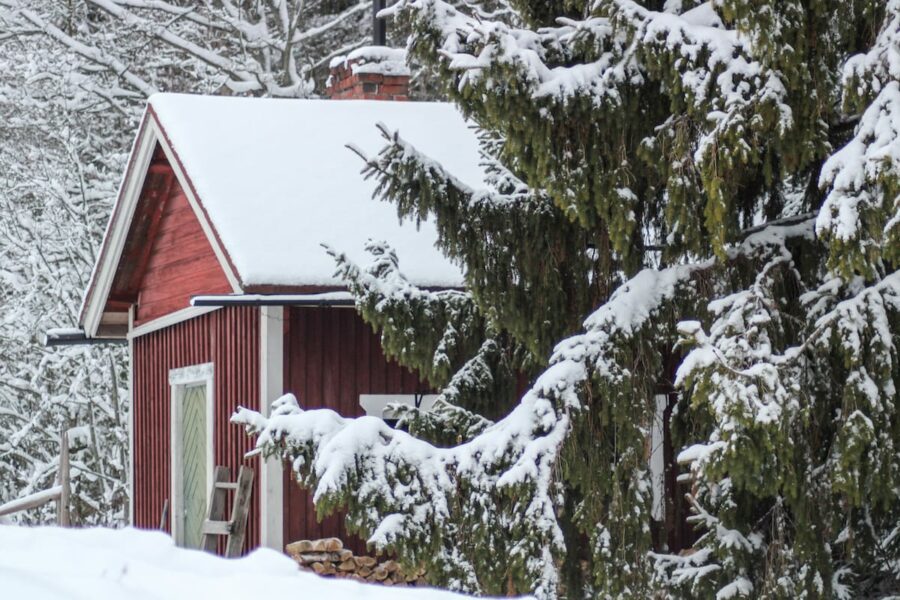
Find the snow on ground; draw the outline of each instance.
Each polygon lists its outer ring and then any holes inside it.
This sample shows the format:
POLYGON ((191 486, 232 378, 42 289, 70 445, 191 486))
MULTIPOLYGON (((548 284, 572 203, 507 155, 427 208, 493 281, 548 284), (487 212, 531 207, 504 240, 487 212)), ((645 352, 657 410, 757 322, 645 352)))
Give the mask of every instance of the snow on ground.
POLYGON ((448 592, 422 588, 400 588, 363 584, 348 580, 325 579, 313 574, 299 571, 294 560, 272 550, 260 549, 241 559, 226 559, 206 553, 175 547, 170 537, 161 532, 130 529, 65 529, 53 527, 20 527, 0 525, 0 598, 14 600, 197 600, 205 598, 220 600, 243 600, 263 596, 269 598, 323 598, 329 600, 452 600, 464 597, 448 592))

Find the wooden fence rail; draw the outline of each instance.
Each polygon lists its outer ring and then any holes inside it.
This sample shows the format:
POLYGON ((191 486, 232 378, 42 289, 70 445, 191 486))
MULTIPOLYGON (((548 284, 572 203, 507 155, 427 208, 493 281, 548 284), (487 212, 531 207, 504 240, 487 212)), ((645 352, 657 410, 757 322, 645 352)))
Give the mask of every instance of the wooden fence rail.
POLYGON ((70 466, 69 457, 68 438, 65 428, 60 433, 60 454, 56 485, 48 489, 11 501, 0 506, 0 517, 20 512, 41 506, 52 501, 57 502, 57 521, 59 526, 70 526, 69 508, 70 504, 70 466))

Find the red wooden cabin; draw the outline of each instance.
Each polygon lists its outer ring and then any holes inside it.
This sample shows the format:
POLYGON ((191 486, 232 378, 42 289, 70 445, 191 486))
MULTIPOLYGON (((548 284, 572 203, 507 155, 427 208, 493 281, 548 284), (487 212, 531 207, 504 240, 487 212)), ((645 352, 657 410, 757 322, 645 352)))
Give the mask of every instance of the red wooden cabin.
MULTIPOLYGON (((373 183, 362 180, 360 158, 344 146, 350 142, 373 155, 383 144, 375 124, 382 122, 443 163, 464 180, 478 186, 482 178, 475 135, 452 105, 368 100, 278 100, 172 95, 157 95, 149 101, 84 302, 80 324, 86 339, 128 339, 131 359, 132 522, 139 528, 159 528, 165 503, 171 507, 163 525, 181 544, 196 545, 197 515, 204 510, 214 465, 251 465, 257 474, 248 527, 247 548, 263 545, 278 549, 291 540, 345 535, 339 517, 318 523, 310 500, 278 463, 259 465, 259 458, 244 458, 253 441, 228 420, 238 405, 263 410, 283 393, 294 392, 305 407, 328 407, 348 416, 378 413, 386 400, 403 401, 428 390, 416 375, 385 359, 377 337, 358 316, 322 242, 365 263, 364 243, 370 238, 389 241, 398 252, 404 272, 416 284, 433 287, 461 287, 462 274, 433 247, 436 237, 432 224, 399 223, 394 206, 371 199, 373 183)), ((344 97, 406 98, 396 91, 408 78, 339 64, 332 84, 344 97)))

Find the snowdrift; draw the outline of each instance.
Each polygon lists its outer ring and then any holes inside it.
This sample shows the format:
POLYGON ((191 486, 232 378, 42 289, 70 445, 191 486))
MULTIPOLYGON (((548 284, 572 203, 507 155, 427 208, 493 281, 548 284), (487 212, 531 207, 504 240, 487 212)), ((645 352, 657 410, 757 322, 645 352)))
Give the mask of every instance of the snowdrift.
POLYGON ((161 532, 127 529, 65 529, 53 527, 30 528, 0 525, 0 597, 14 599, 43 600, 140 600, 148 599, 185 600, 212 598, 219 600, 244 600, 262 595, 272 598, 325 598, 333 600, 459 600, 462 595, 425 588, 397 588, 363 584, 347 580, 327 579, 299 571, 296 563, 286 556, 269 549, 260 549, 243 558, 231 560, 200 552, 176 547, 169 536, 161 532))

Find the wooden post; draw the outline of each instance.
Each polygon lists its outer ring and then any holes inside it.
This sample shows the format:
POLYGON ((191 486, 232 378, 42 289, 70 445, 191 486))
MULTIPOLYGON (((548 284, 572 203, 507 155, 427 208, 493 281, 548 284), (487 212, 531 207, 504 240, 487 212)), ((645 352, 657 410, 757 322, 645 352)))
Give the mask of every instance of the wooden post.
POLYGON ((68 436, 66 428, 64 426, 60 433, 60 452, 58 474, 58 483, 61 487, 61 491, 59 499, 57 502, 58 514, 58 525, 62 527, 66 527, 70 526, 70 516, 69 512, 70 498, 70 468, 69 459, 68 436))
POLYGON ((241 466, 238 474, 237 487, 234 498, 231 520, 231 532, 228 538, 225 556, 230 558, 239 556, 243 548, 247 522, 254 475, 254 471, 247 467, 241 466))

